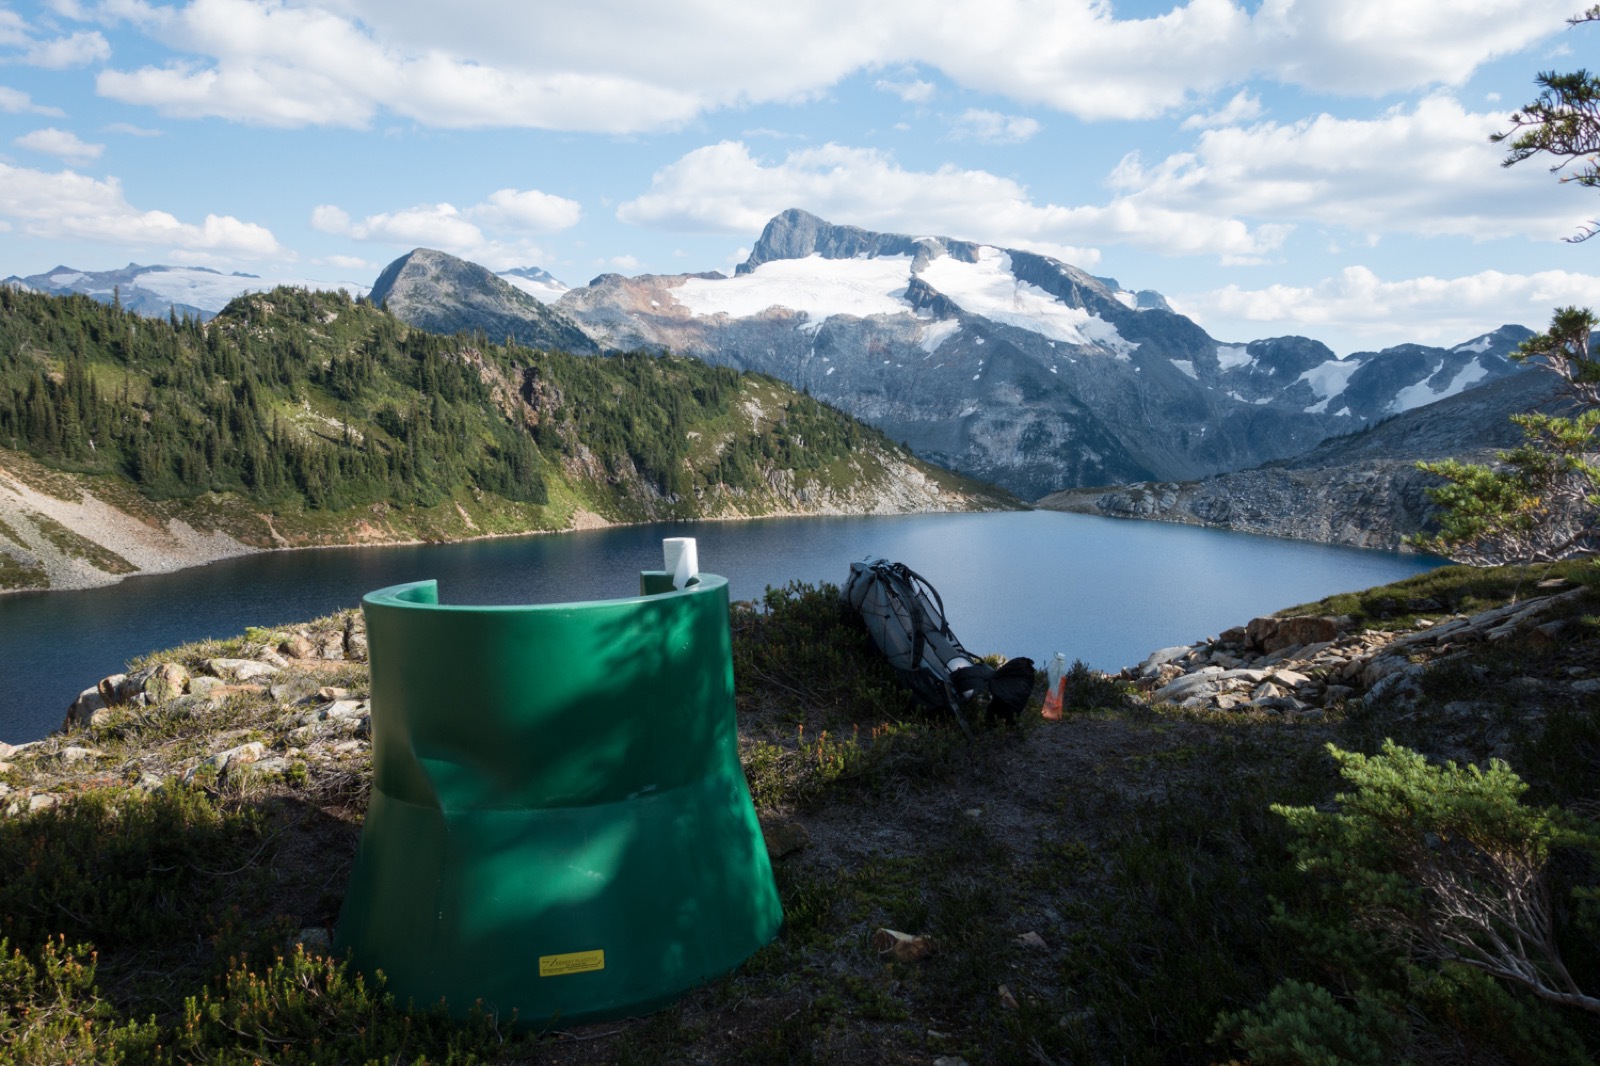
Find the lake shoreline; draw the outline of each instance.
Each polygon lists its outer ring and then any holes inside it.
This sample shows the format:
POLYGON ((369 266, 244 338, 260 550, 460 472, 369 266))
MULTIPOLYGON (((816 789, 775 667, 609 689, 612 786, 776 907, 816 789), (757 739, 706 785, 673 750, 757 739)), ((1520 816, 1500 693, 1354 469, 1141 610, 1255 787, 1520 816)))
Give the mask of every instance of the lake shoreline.
MULTIPOLYGON (((398 537, 327 543, 282 544, 264 548, 250 545, 215 530, 207 540, 225 539, 228 549, 216 552, 178 548, 164 552, 162 557, 133 572, 120 574, 94 570, 74 570, 65 583, 39 588, 0 588, 0 597, 83 591, 114 586, 133 578, 175 573, 245 556, 325 549, 357 549, 458 544, 571 534, 660 524, 733 523, 785 518, 826 518, 1022 512, 1036 510, 1036 506, 1019 501, 1018 507, 973 506, 943 509, 880 512, 779 510, 757 515, 725 515, 627 521, 614 521, 582 508, 575 512, 573 524, 560 529, 532 529, 509 532, 491 532, 468 536, 436 538, 398 537)), ((176 540, 205 537, 181 519, 171 519, 165 532, 170 534, 172 526, 183 527, 176 540)))
POLYGON ((1047 660, 1058 650, 1097 669, 1117 670, 1159 648, 1189 642, 1248 617, 1432 568, 1434 560, 1158 523, 1123 523, 1042 510, 843 517, 839 516, 650 523, 591 530, 586 537, 503 536, 448 543, 373 546, 372 551, 265 551, 67 596, 0 597, 0 677, 0 738, 47 734, 82 688, 159 649, 310 619, 356 606, 371 589, 434 578, 447 601, 470 604, 579 602, 635 595, 638 571, 660 568, 662 537, 696 536, 701 568, 729 578, 731 599, 760 601, 768 588, 844 583, 850 563, 868 556, 892 558, 923 574, 940 591, 953 630, 974 651, 1047 660))

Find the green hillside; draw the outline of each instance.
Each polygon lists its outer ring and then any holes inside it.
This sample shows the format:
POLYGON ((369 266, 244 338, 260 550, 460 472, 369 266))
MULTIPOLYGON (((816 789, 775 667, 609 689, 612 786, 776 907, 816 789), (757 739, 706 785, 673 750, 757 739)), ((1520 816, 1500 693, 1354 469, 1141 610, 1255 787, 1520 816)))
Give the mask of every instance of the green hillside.
POLYGON ((993 492, 918 462, 881 434, 771 379, 670 356, 579 356, 423 332, 345 294, 286 289, 240 297, 211 322, 147 319, 83 297, 56 297, 0 288, 0 445, 59 472, 98 476, 96 492, 129 489, 119 506, 226 532, 251 545, 452 537, 568 527, 580 511, 618 522, 803 511, 805 500, 847 498, 866 511, 875 493, 892 491, 895 470, 915 469, 959 500, 967 493, 999 504, 993 492))

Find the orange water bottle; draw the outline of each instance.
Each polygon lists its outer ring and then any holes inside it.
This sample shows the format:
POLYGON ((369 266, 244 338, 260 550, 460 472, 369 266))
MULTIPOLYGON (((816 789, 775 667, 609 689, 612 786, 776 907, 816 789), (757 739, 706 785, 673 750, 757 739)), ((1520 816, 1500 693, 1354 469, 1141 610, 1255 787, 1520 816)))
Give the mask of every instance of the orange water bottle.
POLYGON ((1067 665, 1063 653, 1057 652, 1047 668, 1047 691, 1041 715, 1046 719, 1058 720, 1062 718, 1065 692, 1067 665))

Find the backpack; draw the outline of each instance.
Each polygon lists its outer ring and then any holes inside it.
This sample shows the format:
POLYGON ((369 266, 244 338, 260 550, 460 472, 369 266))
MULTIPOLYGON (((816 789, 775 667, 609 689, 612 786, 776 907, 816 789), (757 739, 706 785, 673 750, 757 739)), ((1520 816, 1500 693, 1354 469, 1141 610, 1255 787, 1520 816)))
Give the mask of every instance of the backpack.
POLYGON ((925 579, 902 564, 871 558, 851 564, 850 576, 844 590, 844 598, 861 617, 876 647, 923 705, 936 710, 948 709, 969 738, 972 733, 961 709, 979 695, 987 695, 992 712, 1014 723, 1031 695, 1035 682, 1033 660, 1022 657, 1010 659, 998 668, 989 666, 965 648, 950 629, 939 594, 925 579))

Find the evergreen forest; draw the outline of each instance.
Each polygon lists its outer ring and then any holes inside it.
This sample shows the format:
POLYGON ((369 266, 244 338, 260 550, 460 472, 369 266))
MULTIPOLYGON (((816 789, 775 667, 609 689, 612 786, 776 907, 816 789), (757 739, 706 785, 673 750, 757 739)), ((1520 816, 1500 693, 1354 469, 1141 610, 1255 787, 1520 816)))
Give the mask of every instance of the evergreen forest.
POLYGON ((208 324, 191 317, 143 318, 113 303, 0 288, 0 445, 63 471, 124 477, 149 501, 180 501, 227 493, 262 511, 335 515, 353 508, 424 508, 486 494, 526 506, 549 503, 552 483, 573 482, 584 503, 611 519, 682 518, 715 512, 710 503, 732 494, 771 497, 776 470, 794 471, 793 483, 842 488, 863 476, 862 454, 909 456, 881 434, 778 382, 682 357, 637 353, 598 357, 537 350, 472 334, 447 337, 421 331, 348 294, 287 289, 240 297, 208 324))

